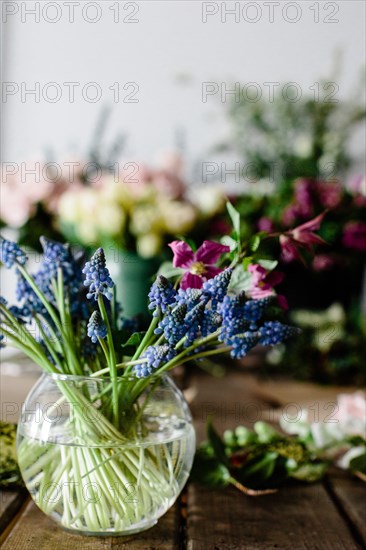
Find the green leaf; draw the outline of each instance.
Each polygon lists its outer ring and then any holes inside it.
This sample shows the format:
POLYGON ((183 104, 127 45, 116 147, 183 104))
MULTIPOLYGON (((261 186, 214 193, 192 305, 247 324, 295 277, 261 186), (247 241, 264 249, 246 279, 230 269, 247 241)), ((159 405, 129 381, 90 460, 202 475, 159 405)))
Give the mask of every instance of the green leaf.
POLYGON ((225 445, 224 443, 214 428, 210 418, 207 423, 207 433, 209 442, 214 450, 217 459, 224 464, 228 463, 227 462, 227 457, 225 451, 225 445))
POLYGON ((138 347, 146 333, 144 332, 135 332, 137 333, 133 333, 129 338, 123 345, 122 343, 122 347, 133 346, 138 347))
POLYGON ((251 285, 252 274, 244 270, 242 265, 239 265, 234 268, 233 272, 229 286, 229 291, 233 292, 233 293, 237 294, 242 291, 247 291, 250 289, 251 285))
POLYGON ((197 481, 212 488, 216 487, 221 488, 228 485, 231 477, 228 468, 223 464, 218 461, 216 457, 209 456, 201 448, 196 453, 191 474, 191 478, 193 481, 197 481))
POLYGON ((229 236, 225 236, 220 239, 221 244, 225 245, 230 247, 230 251, 232 252, 236 250, 238 246, 238 244, 236 240, 229 236))
POLYGON ((353 458, 350 462, 350 469, 352 470, 359 471, 365 473, 366 473, 366 452, 364 452, 364 453, 360 455, 353 458))
POLYGON ((258 264, 260 265, 268 271, 272 271, 273 270, 277 267, 278 263, 279 262, 275 260, 271 261, 273 260, 260 259, 259 261, 258 259, 258 264))
POLYGON ((249 247, 252 252, 256 252, 257 251, 259 247, 263 237, 267 235, 265 232, 259 232, 252 237, 249 242, 249 247))
POLYGON ((251 484, 255 484, 255 486, 259 486, 273 474, 278 456, 277 452, 267 452, 260 455, 254 459, 246 466, 239 472, 235 475, 243 481, 247 481, 250 480, 251 484))
POLYGON ((262 421, 257 421, 254 425, 254 430, 257 435, 258 435, 258 439, 260 443, 268 443, 278 438, 280 434, 270 425, 269 424, 262 421))
POLYGON ((227 210, 233 225, 233 228, 238 238, 239 238, 240 234, 240 214, 230 202, 226 203, 227 210))
POLYGON ((158 275, 162 275, 166 277, 167 278, 176 277, 182 275, 185 271, 181 268, 172 266, 172 262, 166 261, 168 262, 163 262, 163 263, 160 267, 158 273, 158 275))
POLYGON ((310 463, 304 464, 294 471, 289 471, 289 476, 298 480, 308 482, 314 482, 319 480, 323 478, 326 472, 327 468, 327 463, 322 462, 320 463, 310 463))
POLYGON ((244 271, 247 271, 248 267, 252 262, 253 264, 253 256, 248 256, 243 259, 243 267, 244 271))

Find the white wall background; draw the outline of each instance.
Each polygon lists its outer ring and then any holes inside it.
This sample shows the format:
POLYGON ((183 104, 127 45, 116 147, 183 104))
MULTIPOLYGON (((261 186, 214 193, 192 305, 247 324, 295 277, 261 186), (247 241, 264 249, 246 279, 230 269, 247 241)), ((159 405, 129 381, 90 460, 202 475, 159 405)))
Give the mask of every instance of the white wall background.
MULTIPOLYGON (((337 97, 348 97, 365 64, 365 4, 363 0, 327 2, 300 1, 296 2, 211 2, 205 6, 199 1, 151 1, 124 2, 108 1, 90 2, 79 0, 79 2, 39 2, 40 21, 28 11, 37 8, 37 2, 2 2, 4 42, 4 59, 3 80, 14 94, 3 97, 3 161, 14 162, 26 159, 46 150, 53 150, 59 159, 75 148, 81 153, 88 149, 97 118, 105 104, 113 106, 113 115, 108 130, 110 140, 120 131, 128 135, 128 148, 125 154, 132 160, 152 160, 160 150, 173 147, 178 129, 185 132, 188 155, 190 159, 204 156, 210 145, 221 141, 226 130, 224 112, 219 96, 211 97, 203 104, 201 95, 202 81, 257 83, 268 93, 262 83, 296 81, 305 92, 321 77, 332 79, 331 69, 335 57, 342 60, 342 71, 336 79, 339 89, 337 97), (102 99, 93 104, 83 98, 81 90, 88 82, 96 82, 102 92, 102 99), (126 82, 134 82, 138 84, 137 103, 128 103, 121 101, 132 88, 122 90, 126 82), (234 9, 235 3, 241 9, 240 21, 236 23, 234 14, 225 16, 224 7, 234 9), (22 97, 21 90, 35 88, 37 82, 40 87, 39 103, 32 94, 22 97), (54 103, 49 102, 56 90, 46 86, 51 82, 56 82, 63 95, 54 103), (75 90, 75 101, 71 103, 65 82, 81 83, 75 90), (111 85, 120 82, 121 98, 115 104, 111 85), (207 16, 207 23, 202 22, 202 11, 217 9, 219 13, 207 16), (74 12, 74 22, 69 22, 72 8, 74 12), (119 22, 114 21, 118 4, 119 22), (131 18, 139 22, 131 23, 122 20, 131 18), (100 20, 93 23, 86 21, 96 17, 100 20)), ((360 151, 365 146, 360 134, 354 146, 360 151)))

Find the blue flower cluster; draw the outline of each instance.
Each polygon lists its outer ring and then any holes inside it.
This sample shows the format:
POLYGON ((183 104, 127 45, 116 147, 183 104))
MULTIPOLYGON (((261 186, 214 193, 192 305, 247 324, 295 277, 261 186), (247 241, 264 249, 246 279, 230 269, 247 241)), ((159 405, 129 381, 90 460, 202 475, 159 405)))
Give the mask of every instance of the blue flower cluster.
POLYGON ((87 297, 89 299, 93 298, 97 300, 99 295, 104 295, 108 300, 112 300, 113 294, 109 291, 114 288, 114 283, 111 278, 106 263, 105 255, 103 249, 99 248, 94 254, 89 262, 86 263, 84 268, 82 271, 86 277, 84 283, 85 286, 89 287, 87 297))
POLYGON ((159 309, 162 313, 166 313, 170 305, 174 304, 176 297, 176 291, 170 281, 163 276, 159 275, 156 280, 153 284, 148 295, 149 299, 149 303, 148 307, 150 310, 154 310, 153 316, 156 317, 159 313, 159 309))
POLYGON ((91 316, 88 323, 87 328, 87 334, 94 344, 98 341, 98 338, 104 339, 107 334, 107 328, 103 322, 99 312, 98 311, 94 311, 91 316))
POLYGON ((187 331, 187 327, 185 322, 185 318, 187 313, 187 304, 183 303, 183 304, 177 306, 166 314, 160 322, 158 326, 155 330, 155 334, 160 334, 164 333, 164 337, 170 345, 175 345, 185 336, 187 331))
POLYGON ((190 307, 196 306, 199 302, 203 301, 207 304, 209 297, 204 295, 201 289, 188 288, 185 290, 179 289, 176 298, 176 303, 179 305, 186 304, 190 307))
MULTIPOLYGON (((39 290, 44 294, 51 305, 56 306, 56 301, 54 296, 53 281, 57 280, 59 270, 61 269, 63 277, 65 299, 69 300, 71 313, 85 319, 89 318, 90 312, 85 309, 85 305, 80 298, 81 290, 83 289, 81 268, 71 253, 69 246, 41 237, 40 240, 44 251, 43 260, 38 271, 32 277, 39 290)), ((48 320, 48 315, 43 304, 18 269, 16 271, 17 276, 16 297, 18 301, 23 302, 21 318, 28 318, 29 323, 34 314, 40 314, 48 320)))
POLYGON ((141 357, 141 359, 146 359, 148 360, 136 365, 133 369, 133 373, 139 378, 144 378, 150 375, 164 363, 166 363, 175 357, 177 353, 172 347, 167 344, 156 346, 149 346, 145 351, 141 357))
POLYGON ((275 345, 282 342, 291 337, 299 334, 300 330, 296 327, 292 327, 281 323, 278 321, 266 321, 263 325, 259 330, 260 335, 259 344, 266 346, 271 345, 275 345))
POLYGON ((233 270, 229 268, 223 271, 213 278, 206 281, 203 285, 203 293, 208 296, 211 301, 211 305, 212 309, 216 309, 219 303, 221 303, 226 296, 228 287, 230 282, 233 270))
POLYGON ((261 298, 263 299, 253 300, 249 300, 244 304, 243 309, 243 314, 245 318, 250 324, 250 330, 256 330, 258 327, 258 323, 262 318, 266 310, 272 301, 272 297, 261 298))
POLYGON ((11 268, 16 263, 23 265, 26 263, 27 259, 26 255, 20 248, 17 244, 11 241, 5 239, 1 237, 2 241, 1 240, 0 253, 0 261, 4 264, 7 269, 11 268))
POLYGON ((236 297, 232 297, 226 296, 223 301, 220 312, 223 318, 221 331, 219 340, 232 347, 231 356, 235 358, 239 358, 245 356, 256 344, 265 345, 272 345, 277 344, 298 333, 298 329, 283 324, 278 321, 267 321, 260 325, 259 323, 262 319, 271 301, 271 297, 258 300, 250 300, 246 301, 244 293, 236 297))
POLYGON ((248 331, 241 334, 237 334, 233 336, 230 340, 230 345, 233 347, 230 353, 233 358, 240 358, 245 356, 254 346, 258 344, 260 337, 260 333, 253 331, 248 331))

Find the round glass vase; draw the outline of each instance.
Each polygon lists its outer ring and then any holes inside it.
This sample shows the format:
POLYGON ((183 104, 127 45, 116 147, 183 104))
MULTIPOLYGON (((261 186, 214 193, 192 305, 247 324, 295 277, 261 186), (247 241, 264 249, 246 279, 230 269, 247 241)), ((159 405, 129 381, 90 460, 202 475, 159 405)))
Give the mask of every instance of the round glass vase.
POLYGON ((130 535, 152 527, 174 503, 186 482, 191 469, 195 450, 195 436, 190 411, 182 393, 169 376, 145 379, 120 377, 113 383, 111 379, 49 374, 44 374, 34 386, 24 403, 17 436, 17 450, 19 466, 25 483, 33 499, 39 508, 63 527, 71 531, 91 535, 130 535))

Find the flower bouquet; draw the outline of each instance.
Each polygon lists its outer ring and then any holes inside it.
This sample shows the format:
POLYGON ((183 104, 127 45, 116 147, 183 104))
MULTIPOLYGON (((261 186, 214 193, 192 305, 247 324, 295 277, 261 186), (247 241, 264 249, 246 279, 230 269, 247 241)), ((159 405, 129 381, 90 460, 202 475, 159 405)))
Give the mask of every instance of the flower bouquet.
POLYGON ((149 307, 152 313, 150 325, 146 332, 133 332, 133 323, 122 317, 120 307, 115 298, 115 289, 101 247, 82 268, 82 258, 67 246, 42 238, 44 253, 43 262, 35 274, 28 273, 25 253, 13 242, 1 240, 1 260, 7 268, 15 267, 18 280, 16 293, 21 305, 8 307, 5 299, 1 300, 1 343, 8 342, 21 350, 45 372, 27 397, 18 430, 18 461, 25 483, 37 505, 65 528, 87 534, 130 534, 149 528, 174 502, 187 479, 192 465, 195 439, 190 413, 182 395, 167 374, 172 368, 185 362, 230 352, 233 358, 243 357, 256 345, 273 345, 297 333, 297 329, 279 322, 274 292, 261 299, 251 299, 243 289, 248 287, 243 261, 248 249, 239 240, 237 212, 231 209, 235 227, 229 245, 206 241, 195 253, 187 243, 176 241, 171 244, 174 254, 173 282, 162 275, 158 276, 149 293, 149 307))

